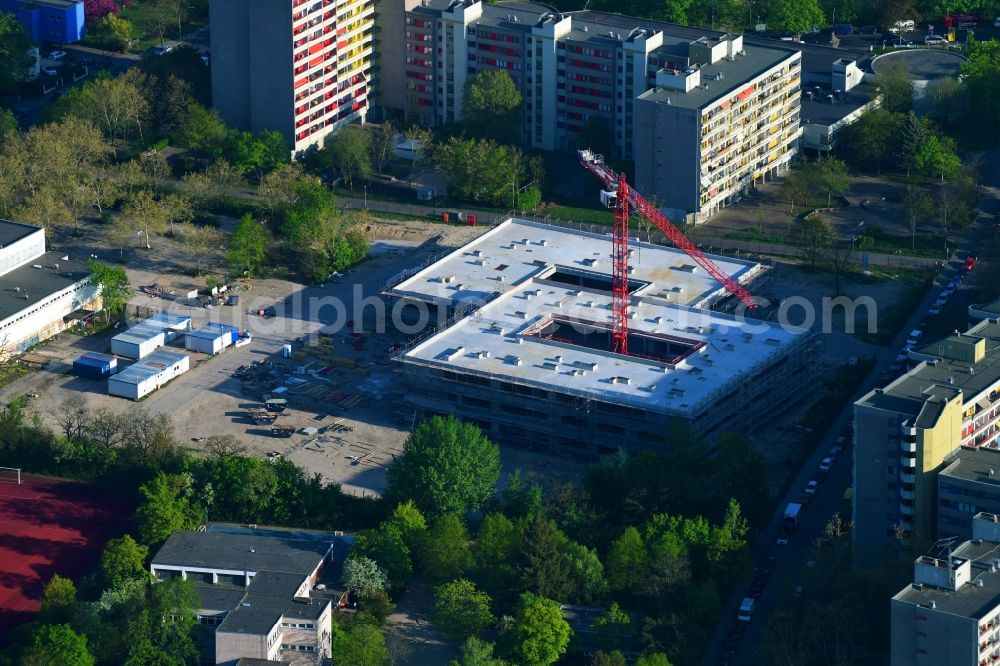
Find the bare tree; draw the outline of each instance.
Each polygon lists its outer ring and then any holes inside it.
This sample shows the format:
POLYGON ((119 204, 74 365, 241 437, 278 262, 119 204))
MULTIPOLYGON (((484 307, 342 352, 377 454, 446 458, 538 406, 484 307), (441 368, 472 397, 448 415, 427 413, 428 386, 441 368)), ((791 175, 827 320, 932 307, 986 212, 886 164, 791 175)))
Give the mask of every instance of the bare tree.
POLYGON ((107 408, 102 407, 94 410, 87 422, 85 430, 86 436, 94 442, 102 445, 107 449, 115 448, 121 443, 124 432, 122 419, 120 415, 107 408))
POLYGON ((231 435, 213 435, 206 439, 204 445, 206 451, 212 456, 217 457, 237 456, 242 455, 247 451, 247 447, 235 437, 231 435))
POLYGON ((851 245, 844 242, 832 242, 829 246, 825 248, 824 253, 833 270, 835 281, 835 296, 842 296, 842 279, 852 261, 853 249, 851 245))
POLYGON ((87 429, 90 413, 88 403, 82 394, 74 394, 62 402, 56 415, 57 422, 67 438, 81 438, 87 429))

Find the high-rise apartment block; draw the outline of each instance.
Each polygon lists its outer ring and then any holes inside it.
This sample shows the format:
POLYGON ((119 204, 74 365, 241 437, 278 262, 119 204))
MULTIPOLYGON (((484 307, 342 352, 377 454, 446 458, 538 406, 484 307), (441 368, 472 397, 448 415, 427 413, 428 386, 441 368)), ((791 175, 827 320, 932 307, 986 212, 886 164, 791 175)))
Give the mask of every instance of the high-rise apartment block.
POLYGON ((465 82, 482 71, 506 70, 523 96, 522 139, 533 148, 553 151, 581 148, 595 137, 606 137, 608 158, 636 161, 636 186, 660 206, 698 222, 737 198, 756 183, 783 170, 798 148, 801 53, 794 49, 745 43, 742 37, 593 11, 559 13, 545 5, 529 2, 489 4, 473 0, 401 0, 380 5, 380 104, 404 111, 409 120, 431 126, 461 120, 465 82))
MULTIPOLYGON (((916 366, 885 387, 873 390, 855 403, 855 439, 853 511, 855 529, 854 542, 858 554, 870 555, 895 542, 923 551, 938 536, 939 472, 951 463, 960 448, 1000 447, 1000 319, 987 319, 967 330, 909 352, 910 361, 916 366)), ((962 508, 970 518, 977 510, 973 503, 962 508)))
POLYGON ((988 666, 1000 662, 1000 530, 1000 515, 981 513, 970 519, 973 539, 957 545, 940 544, 936 556, 920 556, 914 563, 914 581, 891 599, 891 651, 890 666, 988 666))
POLYGON ((375 9, 373 0, 210 0, 213 104, 229 126, 251 131, 273 130, 281 132, 293 153, 314 145, 321 145, 325 136, 338 127, 354 120, 364 121, 369 107, 369 90, 372 73, 375 9))

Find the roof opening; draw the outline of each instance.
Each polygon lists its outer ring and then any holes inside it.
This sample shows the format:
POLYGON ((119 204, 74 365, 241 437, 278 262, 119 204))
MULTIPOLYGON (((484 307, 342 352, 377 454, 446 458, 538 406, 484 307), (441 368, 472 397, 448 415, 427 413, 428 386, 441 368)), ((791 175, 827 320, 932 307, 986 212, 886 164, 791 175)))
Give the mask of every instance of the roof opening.
MULTIPOLYGON (((612 275, 604 273, 566 266, 555 266, 553 271, 546 275, 541 275, 542 279, 552 282, 597 291, 611 292, 613 287, 612 275)), ((648 285, 647 281, 629 279, 629 292, 632 293, 648 285)))
MULTIPOLYGON (((548 315, 527 329, 524 335, 605 352, 612 352, 611 327, 604 323, 560 315, 548 315)), ((629 355, 652 360, 667 364, 675 364, 706 345, 703 341, 687 339, 669 335, 631 330, 628 341, 629 355)))

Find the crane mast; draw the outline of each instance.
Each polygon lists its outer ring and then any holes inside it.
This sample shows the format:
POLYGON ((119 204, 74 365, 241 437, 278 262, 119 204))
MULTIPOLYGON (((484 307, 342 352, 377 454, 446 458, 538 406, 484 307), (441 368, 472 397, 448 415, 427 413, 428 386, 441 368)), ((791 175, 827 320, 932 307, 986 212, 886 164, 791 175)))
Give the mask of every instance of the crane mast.
POLYGON ((683 251, 728 291, 738 297, 750 310, 758 308, 756 300, 743 286, 724 272, 692 243, 654 206, 628 184, 624 174, 617 173, 606 165, 601 157, 588 150, 580 150, 577 156, 581 164, 598 178, 606 189, 616 192, 613 209, 613 276, 612 349, 617 353, 628 354, 628 332, 629 283, 628 274, 628 224, 631 207, 660 230, 675 246, 683 251))

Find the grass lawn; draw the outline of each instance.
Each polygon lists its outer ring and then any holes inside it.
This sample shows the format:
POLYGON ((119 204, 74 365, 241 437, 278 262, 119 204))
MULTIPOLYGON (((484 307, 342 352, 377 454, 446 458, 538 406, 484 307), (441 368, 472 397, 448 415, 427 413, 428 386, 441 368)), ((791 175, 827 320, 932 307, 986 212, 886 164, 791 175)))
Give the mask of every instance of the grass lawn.
POLYGON ((14 362, 15 363, 6 363, 0 366, 0 388, 5 387, 19 378, 26 375, 30 372, 29 368, 22 364, 14 362))
POLYGON ((612 223, 612 211, 609 209, 602 209, 586 208, 563 206, 552 206, 531 213, 538 217, 550 216, 551 218, 582 223, 606 225, 610 227, 612 223))
MULTIPOLYGON (((208 24, 207 6, 205 11, 187 12, 181 21, 179 34, 176 15, 160 22, 159 17, 164 11, 154 0, 140 0, 120 11, 120 17, 131 21, 133 37, 136 41, 130 49, 134 52, 140 52, 161 44, 159 29, 163 26, 163 42, 176 41, 180 35, 185 35, 201 28, 208 24)), ((104 44, 86 36, 80 41, 84 45, 102 49, 104 44)))
MULTIPOLYGON (((898 254, 904 256, 909 256, 935 258, 941 258, 944 254, 943 244, 940 238, 932 235, 920 234, 915 237, 915 250, 911 243, 911 239, 907 237, 891 236, 882 236, 876 240, 871 252, 887 254, 898 254)), ((788 245, 794 245, 794 242, 788 234, 761 232, 751 228, 745 230, 733 231, 725 234, 724 239, 731 240, 788 245)))

